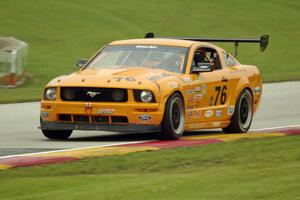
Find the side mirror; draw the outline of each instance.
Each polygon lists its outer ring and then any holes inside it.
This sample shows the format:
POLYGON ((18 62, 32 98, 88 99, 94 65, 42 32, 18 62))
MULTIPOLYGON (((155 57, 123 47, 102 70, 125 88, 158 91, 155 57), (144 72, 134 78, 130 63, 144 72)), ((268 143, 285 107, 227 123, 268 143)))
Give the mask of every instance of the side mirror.
POLYGON ((209 72, 213 71, 212 66, 212 64, 210 63, 197 63, 197 66, 193 66, 192 69, 192 73, 208 72, 209 72))
POLYGON ((77 67, 80 68, 81 68, 87 63, 88 59, 82 58, 81 59, 80 58, 76 64, 77 67))

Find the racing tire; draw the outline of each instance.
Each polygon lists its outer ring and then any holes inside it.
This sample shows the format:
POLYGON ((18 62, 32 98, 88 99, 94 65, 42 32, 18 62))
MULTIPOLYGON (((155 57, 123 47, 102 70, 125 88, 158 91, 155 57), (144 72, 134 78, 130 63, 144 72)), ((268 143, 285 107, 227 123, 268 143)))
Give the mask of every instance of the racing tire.
POLYGON ((248 131, 251 125, 253 117, 253 98, 251 93, 248 89, 244 89, 240 94, 236 102, 234 113, 231 119, 231 122, 228 127, 224 128, 223 127, 223 132, 228 133, 244 133, 248 131))
POLYGON ((68 139, 71 135, 73 130, 48 130, 42 129, 42 132, 44 136, 50 139, 57 140, 64 140, 68 139))
POLYGON ((173 93, 168 99, 165 108, 165 110, 161 126, 161 132, 158 137, 162 140, 175 140, 180 138, 184 131, 185 121, 184 106, 184 102, 182 96, 178 93, 173 93))

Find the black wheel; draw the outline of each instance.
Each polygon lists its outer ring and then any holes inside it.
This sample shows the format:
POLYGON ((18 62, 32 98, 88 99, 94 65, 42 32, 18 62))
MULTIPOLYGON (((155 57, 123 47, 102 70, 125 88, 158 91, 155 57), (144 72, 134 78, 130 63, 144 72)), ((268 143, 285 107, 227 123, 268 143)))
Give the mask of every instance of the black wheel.
POLYGON ((224 132, 229 133, 244 133, 248 131, 251 125, 253 116, 253 100, 252 95, 248 89, 244 89, 239 96, 236 103, 234 113, 231 119, 231 122, 228 127, 224 128, 223 129, 224 132))
POLYGON ((42 132, 44 136, 50 139, 60 140, 64 140, 69 138, 71 135, 73 130, 48 130, 42 129, 42 132))
POLYGON ((183 100, 180 94, 176 93, 174 93, 169 97, 167 102, 166 105, 163 119, 162 124, 162 131, 160 134, 160 139, 168 140, 172 140, 179 139, 182 134, 184 130, 185 121, 184 110, 183 100))

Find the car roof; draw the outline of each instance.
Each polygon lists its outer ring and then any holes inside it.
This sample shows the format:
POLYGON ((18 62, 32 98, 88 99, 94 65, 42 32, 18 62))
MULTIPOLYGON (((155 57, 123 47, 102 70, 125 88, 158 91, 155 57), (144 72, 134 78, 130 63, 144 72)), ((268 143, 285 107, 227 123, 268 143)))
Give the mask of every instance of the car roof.
POLYGON ((134 39, 120 40, 112 42, 108 45, 163 45, 168 46, 187 47, 191 47, 192 45, 196 45, 209 47, 221 50, 222 51, 226 52, 225 50, 211 43, 206 42, 202 42, 189 40, 180 39, 160 38, 148 38, 144 39, 134 39))
POLYGON ((133 44, 133 45, 137 44, 154 45, 160 45, 173 46, 186 47, 190 47, 194 44, 197 43, 201 43, 199 42, 191 41, 187 40, 173 39, 153 38, 149 39, 150 38, 145 39, 137 39, 121 40, 115 41, 109 44, 112 45, 129 45, 133 44))

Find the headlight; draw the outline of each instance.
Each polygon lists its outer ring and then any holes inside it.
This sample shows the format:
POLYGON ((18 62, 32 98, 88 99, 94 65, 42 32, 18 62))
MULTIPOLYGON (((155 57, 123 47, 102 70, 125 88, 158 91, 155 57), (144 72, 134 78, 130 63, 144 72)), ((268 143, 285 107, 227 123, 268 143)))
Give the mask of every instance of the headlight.
POLYGON ((153 98, 152 92, 148 91, 142 91, 140 95, 140 98, 142 102, 147 103, 151 102, 153 98))
POLYGON ((56 98, 56 88, 47 88, 44 95, 44 99, 49 100, 55 100, 56 98))
POLYGON ((134 98, 136 102, 150 103, 154 103, 155 101, 155 97, 151 91, 147 90, 134 90, 134 98))
POLYGON ((123 100, 125 96, 125 92, 123 90, 117 89, 113 91, 112 96, 112 97, 114 101, 119 102, 123 100))

